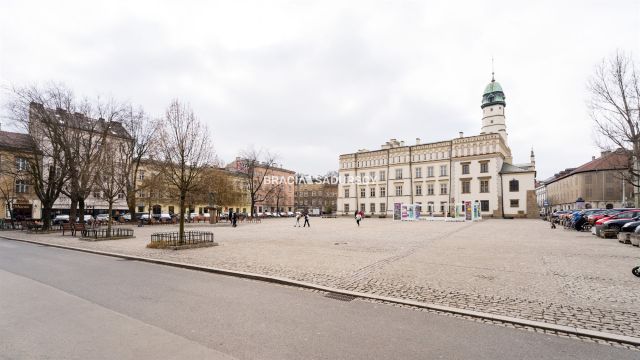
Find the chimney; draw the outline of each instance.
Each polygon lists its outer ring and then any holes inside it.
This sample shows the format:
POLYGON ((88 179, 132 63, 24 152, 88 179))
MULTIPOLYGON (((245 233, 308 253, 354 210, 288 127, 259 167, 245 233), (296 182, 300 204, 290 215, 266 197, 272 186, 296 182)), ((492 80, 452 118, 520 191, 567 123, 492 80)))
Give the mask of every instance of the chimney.
POLYGON ((592 161, 596 159, 596 156, 592 156, 592 161))
POLYGON ((609 150, 603 150, 605 151, 601 151, 601 157, 603 157, 611 153, 611 151, 609 150))
POLYGON ((462 138, 464 137, 464 134, 461 130, 459 133, 459 137, 462 138))
POLYGON ((405 142, 404 141, 400 141, 400 146, 405 146, 405 142))
POLYGON ((416 145, 420 145, 420 141, 421 143, 420 139, 421 138, 416 138, 416 145))

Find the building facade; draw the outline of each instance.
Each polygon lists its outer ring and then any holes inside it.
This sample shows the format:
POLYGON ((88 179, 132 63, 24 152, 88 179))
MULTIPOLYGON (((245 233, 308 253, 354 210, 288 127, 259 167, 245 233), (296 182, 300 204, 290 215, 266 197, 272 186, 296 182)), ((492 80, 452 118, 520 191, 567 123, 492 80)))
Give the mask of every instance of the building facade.
POLYGON ((337 210, 337 200, 338 184, 321 183, 310 183, 302 182, 300 183, 296 183, 294 196, 295 198, 295 203, 294 207, 296 211, 307 212, 314 214, 333 213, 337 210))
POLYGON ((629 154, 623 151, 608 152, 604 151, 597 159, 594 155, 591 161, 575 168, 565 170, 544 181, 549 210, 560 210, 575 209, 578 197, 583 199, 585 208, 592 208, 623 207, 632 205, 634 190, 623 178, 622 174, 628 167, 629 154))
MULTIPOLYGON (((247 182, 253 182, 253 188, 258 189, 256 193, 256 203, 252 213, 255 214, 261 214, 265 212, 269 212, 273 213, 292 212, 294 208, 294 198, 295 172, 284 168, 275 164, 265 164, 256 161, 252 168, 246 165, 249 160, 237 158, 226 166, 227 170, 244 174, 248 177, 247 182)), ((251 184, 248 184, 249 193, 251 191, 251 184)))
POLYGON ((512 156, 507 141, 505 110, 505 96, 499 83, 493 79, 486 87, 482 97, 482 123, 480 135, 465 137, 461 132, 458 138, 438 142, 422 144, 418 137, 414 145, 405 145, 404 141, 392 139, 381 146, 379 150, 359 150, 355 153, 339 155, 339 166, 338 213, 343 215, 352 214, 355 210, 374 215, 392 214, 394 203, 419 204, 423 214, 441 216, 453 216, 458 203, 477 202, 483 216, 504 216, 533 217, 537 212, 535 193, 535 158, 532 150, 529 163, 517 165, 512 164, 512 156))
POLYGON ((0 131, 0 195, 5 211, 0 212, 0 219, 40 219, 41 215, 41 204, 34 190, 31 178, 27 168, 29 165, 28 157, 37 156, 33 152, 34 147, 32 138, 28 134, 0 131))

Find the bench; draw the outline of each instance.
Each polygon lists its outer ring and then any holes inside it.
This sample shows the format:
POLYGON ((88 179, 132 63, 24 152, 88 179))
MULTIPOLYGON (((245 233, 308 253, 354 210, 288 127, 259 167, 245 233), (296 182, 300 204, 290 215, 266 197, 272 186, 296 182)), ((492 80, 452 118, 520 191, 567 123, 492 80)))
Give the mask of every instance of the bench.
POLYGON ((72 235, 74 234, 73 225, 69 223, 63 223, 62 226, 62 233, 63 237, 65 235, 65 231, 69 231, 72 235))
POLYGON ((80 233, 86 229, 85 224, 78 223, 74 223, 73 226, 72 235, 75 236, 77 232, 81 232, 80 233))

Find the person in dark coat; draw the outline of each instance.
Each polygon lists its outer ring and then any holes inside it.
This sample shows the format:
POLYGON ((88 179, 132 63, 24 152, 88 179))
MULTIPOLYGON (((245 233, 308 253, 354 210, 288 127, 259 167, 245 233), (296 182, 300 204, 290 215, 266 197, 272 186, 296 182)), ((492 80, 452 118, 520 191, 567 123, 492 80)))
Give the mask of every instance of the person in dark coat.
POLYGON ((237 214, 235 211, 232 215, 232 226, 235 227, 237 226, 237 214))
POLYGON ((308 213, 305 213, 304 216, 305 221, 304 222, 303 227, 306 227, 308 225, 310 228, 309 217, 308 213))

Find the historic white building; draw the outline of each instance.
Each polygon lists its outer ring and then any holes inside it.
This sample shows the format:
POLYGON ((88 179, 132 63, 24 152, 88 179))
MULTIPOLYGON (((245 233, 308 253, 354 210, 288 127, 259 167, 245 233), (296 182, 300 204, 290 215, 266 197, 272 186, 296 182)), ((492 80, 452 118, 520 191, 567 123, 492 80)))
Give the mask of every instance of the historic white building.
POLYGON ((353 214, 355 210, 361 210, 368 214, 393 214, 393 203, 420 204, 423 214, 450 215, 455 211, 455 204, 478 201, 483 216, 537 217, 535 186, 535 158, 532 150, 529 164, 513 164, 511 151, 508 145, 505 112, 505 95, 499 83, 493 79, 486 87, 482 97, 482 127, 479 135, 465 137, 461 132, 459 138, 439 142, 422 144, 417 137, 415 145, 405 145, 404 141, 392 139, 381 146, 379 150, 359 150, 355 153, 339 155, 340 184, 338 194, 338 214, 353 214))

